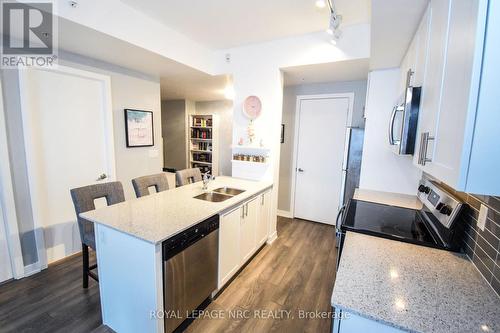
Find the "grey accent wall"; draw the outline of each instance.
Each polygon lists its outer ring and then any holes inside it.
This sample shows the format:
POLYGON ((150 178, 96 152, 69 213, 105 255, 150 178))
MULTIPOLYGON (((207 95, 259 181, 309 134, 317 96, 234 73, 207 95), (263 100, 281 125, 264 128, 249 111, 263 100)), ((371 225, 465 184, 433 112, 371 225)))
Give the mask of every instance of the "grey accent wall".
MULTIPOLYGON (((160 83, 158 78, 100 61, 75 54, 59 51, 59 64, 99 73, 111 76, 112 107, 113 111, 116 168, 116 179, 123 182, 126 199, 130 199, 135 197, 131 183, 132 178, 148 174, 161 172, 162 166, 163 145, 161 138, 160 83), (125 137, 124 108, 132 108, 153 111, 155 126, 155 147, 126 148, 125 137)), ((27 174, 26 159, 24 148, 23 132, 20 103, 20 94, 17 70, 5 69, 1 71, 2 77, 5 109, 14 192, 24 265, 32 264, 38 261, 34 232, 34 228, 27 174)))
MULTIPOLYGON (((443 183, 441 183, 448 191, 464 201, 467 205, 461 216, 460 220, 457 221, 459 230, 462 234, 462 249, 478 270, 499 297, 500 295, 500 197, 482 195, 460 192, 443 183), (488 213, 484 231, 478 227, 478 220, 481 203, 488 207, 488 213)), ((424 173, 423 177, 433 178, 424 173)))
POLYGON ((219 133, 219 175, 231 175, 232 173, 231 161, 232 157, 231 146, 232 141, 233 107, 232 101, 223 100, 217 101, 196 102, 195 108, 196 110, 196 114, 217 114, 219 117, 219 125, 218 129, 219 133))
POLYGON ((162 101, 161 105, 162 113, 162 128, 164 151, 164 167, 178 169, 178 170, 186 168, 187 164, 186 158, 187 140, 186 126, 187 116, 187 102, 184 100, 171 100, 169 101, 162 101))
POLYGON ((283 98, 283 108, 282 123, 285 124, 285 142, 281 144, 280 161, 278 204, 278 210, 290 211, 291 186, 293 171, 294 132, 296 108, 296 99, 298 95, 328 94, 353 92, 355 96, 353 110, 352 127, 359 127, 364 128, 364 106, 366 97, 367 81, 353 81, 309 84, 284 87, 283 98))

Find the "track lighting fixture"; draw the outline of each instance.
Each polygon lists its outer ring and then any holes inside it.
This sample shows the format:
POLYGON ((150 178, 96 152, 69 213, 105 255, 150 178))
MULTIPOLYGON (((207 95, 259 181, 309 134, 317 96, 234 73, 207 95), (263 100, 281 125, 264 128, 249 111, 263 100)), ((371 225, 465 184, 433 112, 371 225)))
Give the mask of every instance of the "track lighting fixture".
POLYGON ((328 34, 332 36, 332 38, 331 43, 335 45, 337 41, 341 38, 342 34, 342 30, 341 32, 340 27, 342 20, 342 16, 337 14, 335 7, 332 1, 334 0, 327 0, 330 10, 329 26, 328 27, 326 31, 328 34))

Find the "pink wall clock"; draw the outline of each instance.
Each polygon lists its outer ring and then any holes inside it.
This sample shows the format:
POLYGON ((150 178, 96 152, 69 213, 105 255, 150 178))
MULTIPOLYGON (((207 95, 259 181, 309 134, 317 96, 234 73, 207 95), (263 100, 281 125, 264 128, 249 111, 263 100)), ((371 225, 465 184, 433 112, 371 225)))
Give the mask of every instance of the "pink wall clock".
POLYGON ((248 96, 244 101, 243 111, 246 117, 247 117, 251 120, 253 120, 259 117, 261 113, 262 109, 262 104, 260 99, 256 96, 248 96))

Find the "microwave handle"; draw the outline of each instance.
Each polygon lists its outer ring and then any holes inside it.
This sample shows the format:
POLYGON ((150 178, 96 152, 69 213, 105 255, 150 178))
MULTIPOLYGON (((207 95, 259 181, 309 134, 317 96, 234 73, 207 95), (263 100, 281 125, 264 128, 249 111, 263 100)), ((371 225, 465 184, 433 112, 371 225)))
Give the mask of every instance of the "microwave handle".
POLYGON ((393 130, 395 118, 397 111, 398 107, 396 104, 393 109, 391 115, 389 125, 388 137, 389 139, 389 145, 395 145, 394 135, 393 130))

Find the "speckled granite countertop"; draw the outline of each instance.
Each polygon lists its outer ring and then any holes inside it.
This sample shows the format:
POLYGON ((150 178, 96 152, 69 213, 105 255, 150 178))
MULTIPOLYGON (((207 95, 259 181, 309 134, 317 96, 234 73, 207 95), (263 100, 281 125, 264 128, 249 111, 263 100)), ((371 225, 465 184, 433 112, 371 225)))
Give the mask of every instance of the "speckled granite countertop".
POLYGON ((253 181, 221 176, 210 182, 208 189, 211 190, 225 186, 244 190, 246 191, 223 202, 211 202, 193 198, 199 194, 203 194, 202 181, 192 184, 172 189, 140 198, 126 201, 122 203, 81 214, 81 216, 89 220, 109 227, 155 244, 163 241, 188 228, 212 216, 225 211, 251 197, 272 187, 272 183, 265 181, 253 181))
POLYGON ((332 306, 408 331, 421 332, 500 332, 500 299, 486 283, 476 269, 468 259, 460 254, 361 234, 351 232, 347 232, 339 268, 336 279, 331 301, 332 306))

